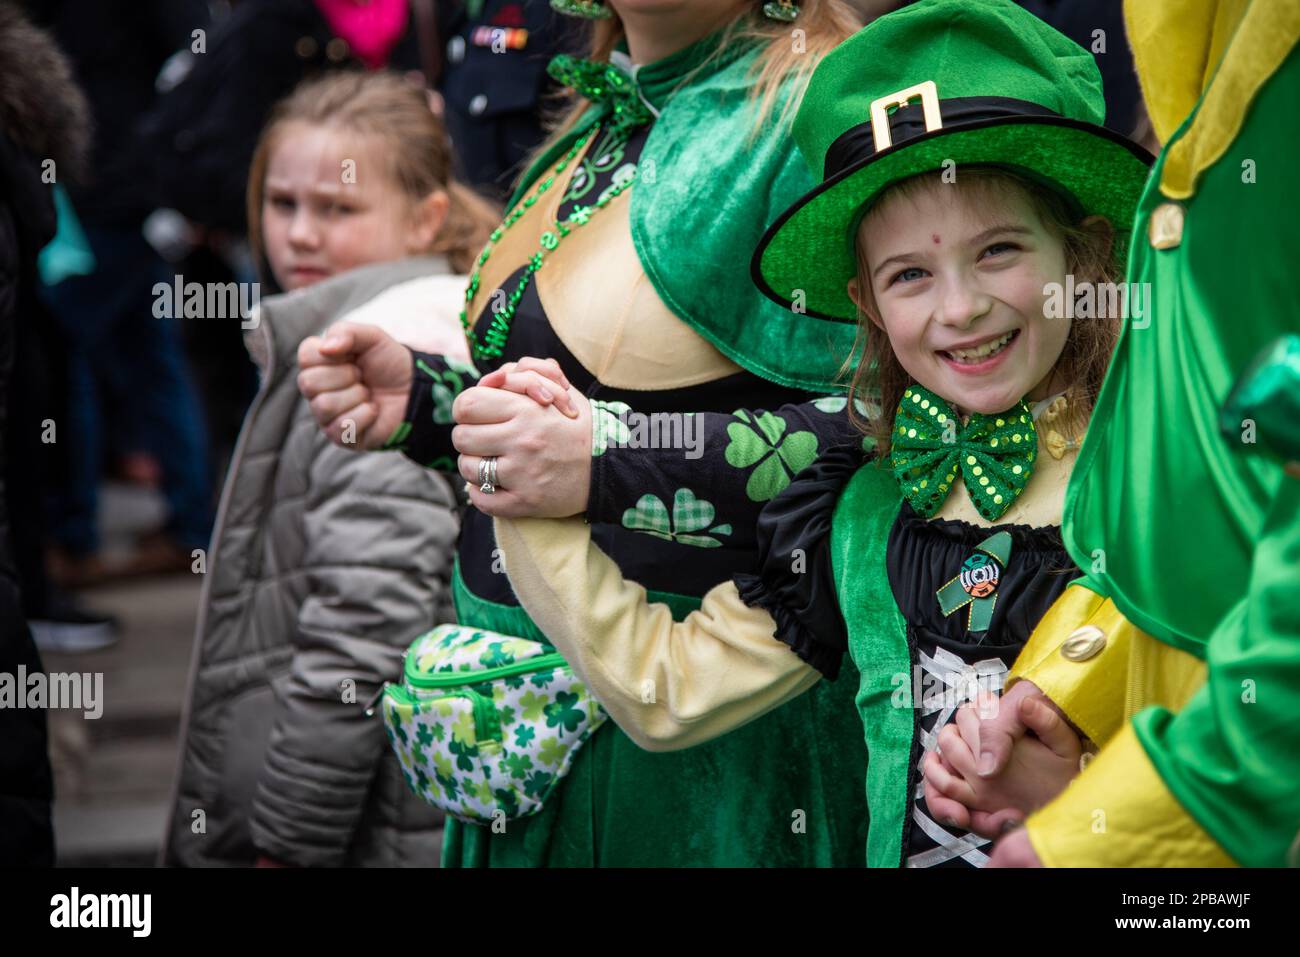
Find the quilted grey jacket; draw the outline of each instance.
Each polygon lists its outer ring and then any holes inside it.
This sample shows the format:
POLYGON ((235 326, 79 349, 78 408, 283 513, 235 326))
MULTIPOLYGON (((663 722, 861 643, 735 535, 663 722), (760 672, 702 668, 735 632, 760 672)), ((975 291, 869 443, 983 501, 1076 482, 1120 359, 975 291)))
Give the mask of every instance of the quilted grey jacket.
POLYGON ((448 581, 458 529, 457 500, 448 480, 394 453, 359 453, 334 447, 319 430, 296 386, 298 344, 341 318, 373 322, 415 348, 443 352, 465 279, 448 275, 444 259, 418 258, 362 268, 294 293, 265 299, 248 345, 263 368, 263 383, 246 417, 221 500, 206 569, 172 811, 161 855, 165 864, 192 866, 248 866, 260 854, 294 865, 436 866, 438 814, 408 791, 383 732, 381 717, 363 714, 383 680, 399 678, 402 652, 423 630, 454 619, 448 581))

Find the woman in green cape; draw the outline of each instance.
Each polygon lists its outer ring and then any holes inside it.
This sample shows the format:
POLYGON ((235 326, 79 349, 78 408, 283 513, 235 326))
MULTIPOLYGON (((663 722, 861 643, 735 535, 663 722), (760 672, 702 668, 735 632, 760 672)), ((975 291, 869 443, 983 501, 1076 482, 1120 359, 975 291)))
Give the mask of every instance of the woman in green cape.
MULTIPOLYGON (((796 315, 763 298, 748 281, 747 254, 775 215, 812 184, 788 134, 788 121, 811 67, 858 26, 850 8, 839 0, 614 0, 608 3, 556 0, 562 6, 597 17, 590 60, 559 59, 551 70, 582 96, 529 171, 471 278, 464 317, 476 363, 473 371, 406 350, 364 329, 341 328, 303 346, 301 384, 326 432, 340 442, 346 421, 355 427, 355 448, 395 447, 426 467, 457 471, 451 404, 480 374, 524 355, 552 355, 574 385, 609 408, 680 414, 800 404, 831 390, 840 361, 852 345, 852 328, 796 315)), ((589 739, 540 814, 492 828, 448 820, 443 865, 819 866, 860 864, 867 814, 859 774, 865 755, 848 681, 806 695, 728 738, 687 753, 645 752, 610 722, 589 739)), ((833 434, 847 430, 842 398, 809 409, 818 424, 791 443, 752 422, 741 439, 756 496, 710 500, 683 484, 640 485, 612 519, 590 514, 594 531, 626 574, 682 618, 718 583, 753 567, 756 513, 833 434)), ((504 634, 546 640, 519 605, 501 568, 490 517, 472 508, 466 515, 453 582, 460 622, 504 634)), ((497 501, 528 487, 502 457, 497 501)), ((499 392, 500 401, 535 405, 530 398, 499 392)), ((475 468, 460 462, 461 474, 479 486, 475 468)))

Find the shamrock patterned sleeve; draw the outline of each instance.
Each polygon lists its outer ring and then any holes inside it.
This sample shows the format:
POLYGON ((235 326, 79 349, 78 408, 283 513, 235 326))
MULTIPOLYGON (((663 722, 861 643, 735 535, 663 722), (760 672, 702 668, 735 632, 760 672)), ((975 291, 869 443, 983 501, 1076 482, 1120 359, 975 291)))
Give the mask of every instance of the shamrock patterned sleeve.
POLYGON ((674 514, 698 498, 710 505, 710 518, 728 528, 729 544, 747 548, 756 545, 755 530, 760 511, 825 449, 859 437, 848 417, 846 397, 833 396, 781 407, 775 411, 741 409, 731 413, 635 413, 626 403, 591 400, 593 428, 591 489, 586 518, 593 523, 607 523, 663 537, 672 521, 663 503, 673 503, 674 514))
POLYGON ((476 384, 481 374, 472 364, 465 360, 413 351, 413 380, 406 413, 403 421, 384 445, 384 449, 396 449, 421 466, 448 473, 456 473, 458 454, 451 440, 453 401, 459 393, 476 384))

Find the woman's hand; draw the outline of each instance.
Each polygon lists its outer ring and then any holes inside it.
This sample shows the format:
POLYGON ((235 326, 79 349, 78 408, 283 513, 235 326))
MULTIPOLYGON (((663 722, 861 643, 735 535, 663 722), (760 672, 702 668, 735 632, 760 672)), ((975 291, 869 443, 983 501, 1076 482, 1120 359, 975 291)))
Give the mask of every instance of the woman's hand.
POLYGON ((1022 722, 1037 737, 1021 736, 1014 743, 1007 766, 991 777, 977 774, 977 758, 983 726, 974 706, 967 705, 958 711, 957 722, 940 730, 937 753, 928 754, 924 767, 926 801, 935 816, 988 837, 996 836, 1057 796, 1078 772, 1084 744, 1041 693, 1019 697, 1014 705, 1022 722))
POLYGON ((542 405, 552 404, 571 418, 576 417, 578 411, 567 395, 571 385, 556 360, 526 357, 516 362, 506 363, 481 378, 478 385, 485 388, 497 388, 527 396, 542 405))
POLYGON ((592 430, 591 409, 587 399, 575 389, 561 390, 559 383, 532 370, 508 371, 504 376, 537 376, 556 399, 554 409, 541 404, 529 393, 522 395, 505 389, 476 386, 463 391, 453 402, 452 413, 456 424, 451 438, 459 453, 459 473, 467 480, 470 500, 484 514, 507 517, 566 517, 583 513, 587 506, 590 483, 592 430), (498 457, 496 491, 490 494, 480 491, 479 464, 484 456, 498 457), (574 416, 558 412, 561 397, 574 416))
POLYGON ((314 417, 330 440, 344 448, 359 450, 377 449, 383 445, 403 421, 413 378, 411 351, 376 326, 344 322, 333 326, 321 337, 309 337, 301 343, 298 352, 298 388, 309 402, 314 417))

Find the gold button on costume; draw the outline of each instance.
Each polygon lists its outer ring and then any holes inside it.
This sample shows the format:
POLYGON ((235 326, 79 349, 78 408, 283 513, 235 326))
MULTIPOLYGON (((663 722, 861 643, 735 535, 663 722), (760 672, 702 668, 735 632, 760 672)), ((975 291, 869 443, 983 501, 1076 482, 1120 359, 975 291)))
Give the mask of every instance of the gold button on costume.
POLYGON ((1061 646, 1061 655, 1071 661, 1082 662, 1093 658, 1103 650, 1106 644, 1106 636, 1100 628, 1092 625, 1077 628, 1061 646))
POLYGON ((1148 230, 1151 247, 1162 250, 1177 247, 1181 241, 1185 218, 1183 207, 1178 203, 1166 202, 1154 209, 1150 217, 1148 230))

